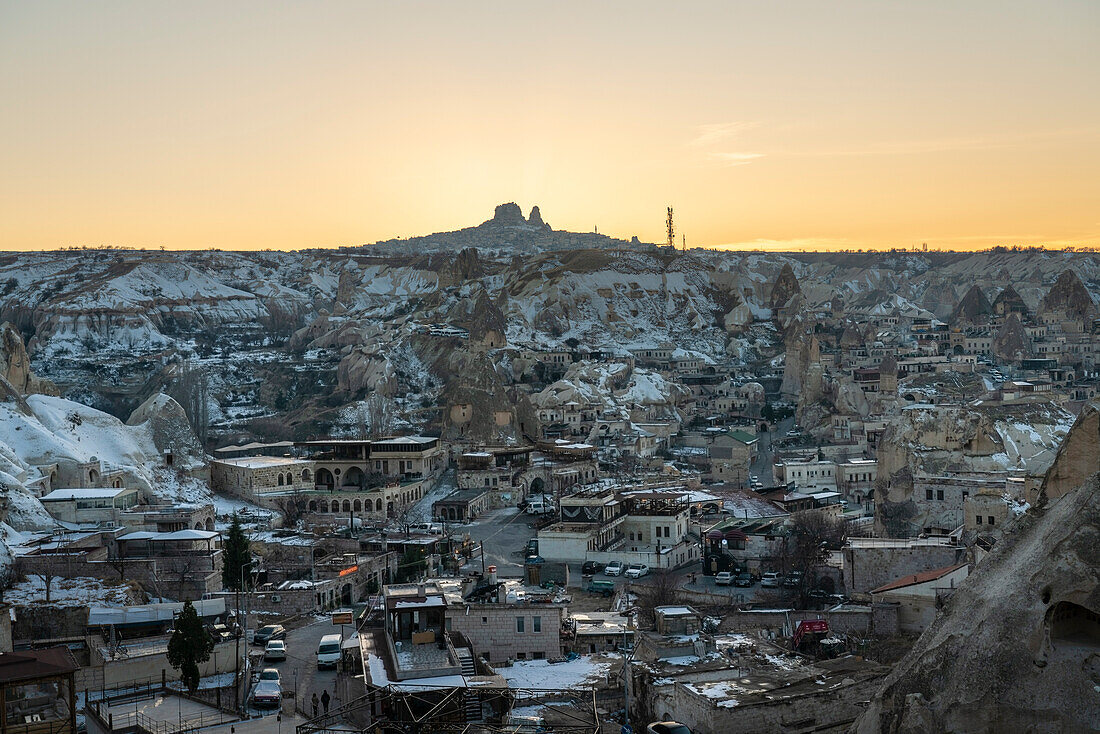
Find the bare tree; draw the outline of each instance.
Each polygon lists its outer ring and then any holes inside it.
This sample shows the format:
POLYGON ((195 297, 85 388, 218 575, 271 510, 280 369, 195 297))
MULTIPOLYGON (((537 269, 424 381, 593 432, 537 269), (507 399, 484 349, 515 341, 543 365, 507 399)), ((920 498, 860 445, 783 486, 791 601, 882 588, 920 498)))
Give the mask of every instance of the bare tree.
POLYGON ((193 367, 189 361, 178 368, 176 380, 168 392, 183 408, 194 432, 202 445, 206 447, 209 425, 209 381, 207 373, 201 368, 193 367))
POLYGON ((177 599, 184 599, 184 588, 189 577, 196 568, 198 557, 194 556, 184 556, 176 559, 173 565, 172 574, 177 577, 177 599))
POLYGON ((808 510, 795 513, 791 516, 790 533, 786 546, 782 564, 785 570, 799 573, 799 586, 795 589, 804 603, 806 595, 813 586, 815 569, 820 564, 824 562, 831 550, 836 550, 842 547, 846 537, 846 527, 843 521, 820 510, 808 510))
POLYGON ((48 554, 34 557, 33 567, 26 571, 27 575, 35 576, 42 579, 45 589, 45 603, 51 603, 51 595, 53 582, 58 578, 62 578, 66 576, 65 572, 68 566, 68 559, 55 555, 48 554))
POLYGON ((376 391, 369 395, 367 399, 360 404, 357 416, 358 429, 361 438, 377 438, 391 434, 394 429, 396 421, 396 412, 393 400, 376 391))
POLYGON ((653 569, 644 585, 640 583, 633 585, 633 591, 638 595, 639 624, 651 628, 655 623, 655 608, 676 603, 680 597, 679 579, 675 573, 667 569, 653 569))

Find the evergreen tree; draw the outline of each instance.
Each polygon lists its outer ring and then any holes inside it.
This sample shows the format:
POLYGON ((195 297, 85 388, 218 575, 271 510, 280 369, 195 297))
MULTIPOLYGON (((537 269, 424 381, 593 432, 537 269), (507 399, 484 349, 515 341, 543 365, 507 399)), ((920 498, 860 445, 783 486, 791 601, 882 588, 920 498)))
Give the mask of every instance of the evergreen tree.
POLYGON ((197 690, 200 680, 199 664, 204 663, 208 660, 214 647, 214 640, 204 628, 202 622, 192 604, 188 600, 175 620, 175 630, 168 644, 167 657, 170 664, 180 672, 181 683, 192 693, 197 690))
POLYGON ((252 575, 250 545, 241 524, 239 515, 235 512, 224 543, 224 560, 222 574, 224 588, 231 591, 241 591, 242 567, 245 567, 243 573, 246 578, 252 575))

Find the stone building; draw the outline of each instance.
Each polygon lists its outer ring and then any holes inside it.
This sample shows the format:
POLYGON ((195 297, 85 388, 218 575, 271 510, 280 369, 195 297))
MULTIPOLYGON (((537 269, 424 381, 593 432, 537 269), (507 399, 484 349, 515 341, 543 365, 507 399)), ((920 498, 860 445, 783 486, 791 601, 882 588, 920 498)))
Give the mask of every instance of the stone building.
POLYGON ((253 456, 247 457, 214 460, 210 462, 211 486, 216 493, 226 494, 255 502, 260 495, 275 492, 314 490, 315 464, 312 460, 287 457, 253 456))

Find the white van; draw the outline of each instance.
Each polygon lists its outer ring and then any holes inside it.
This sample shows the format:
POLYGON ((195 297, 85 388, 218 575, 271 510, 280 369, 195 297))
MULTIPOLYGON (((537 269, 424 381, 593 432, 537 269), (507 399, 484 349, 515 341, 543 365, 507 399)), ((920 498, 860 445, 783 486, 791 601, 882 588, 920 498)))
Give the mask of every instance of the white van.
POLYGON ((317 663, 318 669, 327 668, 335 668, 340 660, 342 638, 340 634, 330 634, 322 637, 317 650, 317 663))

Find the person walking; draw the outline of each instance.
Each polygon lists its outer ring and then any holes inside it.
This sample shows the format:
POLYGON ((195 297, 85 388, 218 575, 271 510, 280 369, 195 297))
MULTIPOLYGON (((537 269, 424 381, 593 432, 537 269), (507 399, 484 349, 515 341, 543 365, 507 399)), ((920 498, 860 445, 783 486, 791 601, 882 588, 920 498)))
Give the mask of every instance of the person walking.
POLYGON ((314 691, 311 699, 312 711, 312 715, 315 719, 318 714, 319 700, 318 695, 314 691))
POLYGON ((331 697, 329 693, 326 688, 322 693, 320 700, 323 707, 324 713, 328 714, 331 697))

